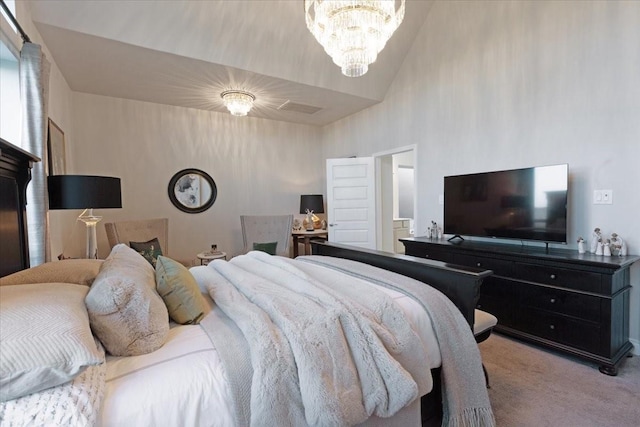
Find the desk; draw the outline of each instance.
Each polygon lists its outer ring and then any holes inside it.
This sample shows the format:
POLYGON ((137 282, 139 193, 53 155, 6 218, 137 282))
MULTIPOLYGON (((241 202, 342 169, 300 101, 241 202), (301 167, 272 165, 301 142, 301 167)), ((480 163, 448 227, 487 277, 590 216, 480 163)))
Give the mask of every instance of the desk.
POLYGON ((293 254, 294 258, 299 255, 298 250, 299 239, 303 238, 304 248, 304 255, 311 255, 310 238, 323 238, 326 240, 328 237, 328 231, 319 229, 319 230, 310 231, 300 230, 296 230, 292 231, 293 243, 293 254))

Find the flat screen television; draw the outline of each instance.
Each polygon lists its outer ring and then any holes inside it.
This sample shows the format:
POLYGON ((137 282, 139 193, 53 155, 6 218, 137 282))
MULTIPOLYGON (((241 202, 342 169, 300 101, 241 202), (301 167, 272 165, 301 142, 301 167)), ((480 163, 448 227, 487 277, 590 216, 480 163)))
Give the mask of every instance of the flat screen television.
POLYGON ((567 243, 567 218, 568 164, 557 165, 450 176, 444 177, 444 233, 456 237, 470 236, 492 238, 540 241, 548 243, 567 243))

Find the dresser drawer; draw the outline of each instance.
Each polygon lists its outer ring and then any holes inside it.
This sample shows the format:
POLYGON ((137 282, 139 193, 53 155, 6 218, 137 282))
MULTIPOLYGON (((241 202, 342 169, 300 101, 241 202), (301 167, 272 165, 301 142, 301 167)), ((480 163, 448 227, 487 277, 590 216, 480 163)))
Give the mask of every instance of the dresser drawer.
POLYGON ((560 314, 564 314, 586 320, 596 322, 601 322, 601 299, 597 297, 558 290, 550 288, 531 286, 522 287, 520 295, 522 306, 531 308, 544 310, 560 314))
POLYGON ((600 346, 600 339, 601 329, 599 324, 566 317, 539 310, 523 308, 521 312, 523 320, 526 320, 524 324, 519 325, 519 330, 562 344, 594 353, 602 353, 600 346))
POLYGON ((483 280, 480 291, 481 291, 481 295, 489 295, 494 297, 503 298, 508 301, 517 301, 517 294, 521 286, 518 282, 513 281, 494 276, 489 276, 483 280))
POLYGON ((492 270, 495 275, 505 276, 507 277, 511 275, 511 273, 513 262, 479 256, 465 255, 459 254, 455 256, 455 263, 462 265, 492 270))
POLYGON ((515 263, 512 277, 533 282, 541 283, 573 289, 599 293, 601 292, 601 274, 574 270, 520 263, 515 263))
POLYGON ((405 246, 405 254, 422 258, 430 259, 444 262, 453 263, 454 261, 454 256, 452 253, 435 249, 430 246, 415 246, 410 243, 405 246))

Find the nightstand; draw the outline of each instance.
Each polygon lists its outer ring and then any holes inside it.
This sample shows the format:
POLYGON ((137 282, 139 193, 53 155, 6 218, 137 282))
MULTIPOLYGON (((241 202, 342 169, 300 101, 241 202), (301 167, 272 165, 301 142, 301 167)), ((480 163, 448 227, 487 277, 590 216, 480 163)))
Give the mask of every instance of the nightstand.
POLYGON ((311 251, 310 238, 320 238, 324 240, 328 240, 328 230, 317 229, 313 231, 299 230, 293 230, 291 234, 293 238, 293 258, 297 257, 299 253, 298 246, 300 239, 302 239, 304 246, 304 255, 311 255, 311 251))
POLYGON ((197 257, 200 261, 201 266, 202 265, 206 265, 213 260, 218 259, 222 259, 226 260, 227 256, 226 252, 222 252, 218 251, 216 252, 207 251, 197 254, 197 257))

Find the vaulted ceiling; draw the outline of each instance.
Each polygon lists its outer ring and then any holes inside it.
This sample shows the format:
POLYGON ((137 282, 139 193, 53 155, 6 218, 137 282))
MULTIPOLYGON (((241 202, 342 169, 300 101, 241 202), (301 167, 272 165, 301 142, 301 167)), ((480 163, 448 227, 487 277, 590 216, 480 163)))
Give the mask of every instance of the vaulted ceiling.
POLYGON ((321 126, 352 114, 382 101, 434 1, 407 0, 405 19, 366 75, 356 78, 345 77, 306 28, 302 0, 186 0, 160 1, 138 0, 29 0, 32 18, 72 91, 222 112, 226 111, 219 94, 226 89, 242 89, 256 94, 255 105, 249 116, 321 126), (306 106, 320 108, 316 113, 304 112, 306 106))

